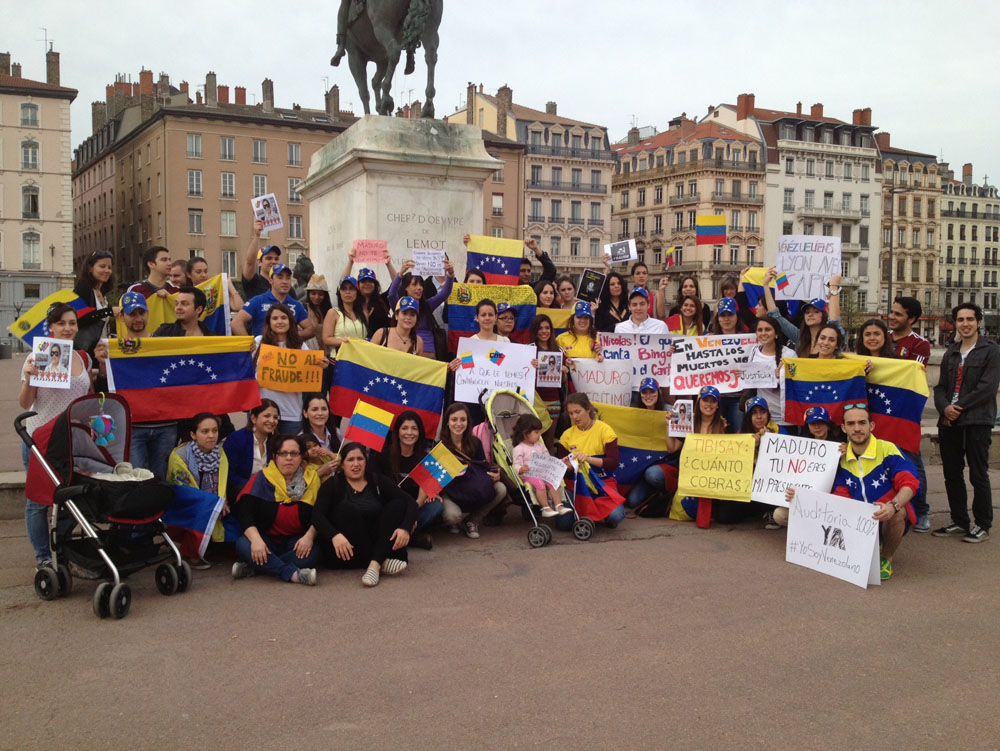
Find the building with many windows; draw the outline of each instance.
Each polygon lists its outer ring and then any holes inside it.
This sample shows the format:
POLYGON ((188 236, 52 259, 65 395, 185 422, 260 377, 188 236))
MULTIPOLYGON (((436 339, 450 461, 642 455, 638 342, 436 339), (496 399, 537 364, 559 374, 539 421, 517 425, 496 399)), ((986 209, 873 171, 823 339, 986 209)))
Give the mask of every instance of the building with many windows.
POLYGON ((282 247, 284 258, 291 262, 309 251, 307 212, 295 187, 306 177, 313 154, 354 121, 353 115, 339 110, 339 90, 335 85, 327 94, 323 110, 275 107, 273 81, 264 79, 260 104, 247 104, 247 89, 235 86, 231 102, 229 86, 218 85, 214 72, 206 76, 204 91, 191 100, 187 81, 174 88, 164 73, 155 82, 152 71, 142 70, 137 84, 120 77, 106 89, 106 101, 93 103, 93 134, 77 148, 73 181, 74 238, 78 257, 100 247, 116 252, 116 280, 125 284, 145 276, 140 261, 142 251, 157 244, 169 247, 173 258, 206 257, 212 272, 224 271, 237 278, 252 234, 251 198, 274 192, 284 220, 284 228, 270 233, 269 241, 282 247))
POLYGON ((1000 268, 1000 196, 996 187, 988 184, 984 178, 982 186, 973 183, 973 164, 963 164, 962 179, 957 181, 946 163, 942 163, 939 169, 942 180, 943 193, 941 197, 940 219, 942 236, 940 261, 943 273, 941 288, 943 312, 950 313, 951 308, 961 302, 971 301, 984 309, 986 329, 993 334, 998 331, 998 272, 1000 268))
POLYGON ((875 137, 882 161, 883 185, 882 218, 882 249, 880 267, 880 299, 882 311, 886 310, 891 300, 901 296, 911 296, 920 301, 925 314, 914 328, 918 333, 932 341, 937 341, 940 323, 938 265, 940 235, 938 214, 942 192, 937 159, 932 155, 902 149, 892 146, 889 132, 878 132, 875 137))
POLYGON ((763 262, 764 165, 761 140, 711 121, 699 123, 683 114, 669 123, 668 130, 642 138, 638 128, 631 129, 626 142, 611 146, 619 158, 613 179, 614 235, 616 239, 635 239, 639 257, 647 263, 654 283, 664 274, 665 253, 673 248, 673 274, 694 274, 707 301, 718 298, 719 283, 726 274, 737 274, 743 267, 763 262), (695 220, 698 214, 723 214, 727 223, 727 244, 696 246, 695 220))
MULTIPOLYGON (((447 118, 451 122, 479 125, 484 131, 514 140, 525 146, 523 173, 523 222, 520 237, 533 238, 548 252, 559 269, 576 277, 587 267, 600 267, 604 247, 611 239, 611 182, 616 156, 610 151, 606 127, 572 119, 558 114, 556 102, 547 102, 545 112, 514 103, 511 88, 502 85, 495 96, 484 93, 482 85, 469 84, 465 108, 457 111, 447 118)), ((495 234, 491 225, 492 211, 486 211, 484 232, 495 234)), ((494 201, 489 181, 483 189, 494 201)))
POLYGON ((50 49, 45 56, 45 81, 24 78, 21 63, 11 63, 10 53, 0 53, 0 325, 4 330, 21 314, 45 297, 61 288, 71 286, 73 269, 70 176, 71 131, 69 107, 78 94, 76 90, 61 86, 59 53, 50 49))
POLYGON ((855 110, 851 122, 828 117, 821 103, 815 104, 805 113, 800 102, 794 112, 757 108, 753 94, 739 94, 736 105, 723 104, 712 109, 700 122, 712 122, 760 138, 765 152, 766 176, 764 232, 770 244, 765 246, 764 263, 773 263, 776 256, 776 243, 781 235, 795 234, 833 236, 841 239, 843 272, 845 289, 842 306, 849 324, 878 308, 878 281, 876 265, 881 253, 880 212, 882 197, 881 163, 875 143, 870 108, 855 110))

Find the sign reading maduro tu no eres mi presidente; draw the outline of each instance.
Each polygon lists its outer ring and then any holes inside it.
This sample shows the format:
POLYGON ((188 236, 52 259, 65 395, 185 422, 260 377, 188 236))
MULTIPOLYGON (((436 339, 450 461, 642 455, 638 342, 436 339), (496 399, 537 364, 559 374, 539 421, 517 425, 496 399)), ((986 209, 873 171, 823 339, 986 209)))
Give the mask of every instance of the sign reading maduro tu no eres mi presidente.
POLYGON ((316 350, 297 350, 262 344, 258 356, 257 379, 261 387, 282 392, 317 392, 321 390, 323 369, 319 364, 324 358, 323 352, 316 350))

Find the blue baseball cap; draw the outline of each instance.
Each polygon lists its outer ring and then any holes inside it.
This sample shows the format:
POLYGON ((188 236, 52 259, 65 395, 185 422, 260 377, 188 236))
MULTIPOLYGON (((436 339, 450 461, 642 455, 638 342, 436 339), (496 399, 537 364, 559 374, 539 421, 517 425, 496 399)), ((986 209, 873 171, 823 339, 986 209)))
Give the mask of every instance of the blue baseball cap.
POLYGON ((404 311, 412 311, 419 314, 419 304, 413 297, 405 296, 399 299, 396 306, 396 314, 400 313, 404 311))
POLYGON ((819 406, 815 406, 808 409, 805 414, 805 423, 809 424, 817 422, 823 422, 832 424, 832 420, 826 408, 819 406))
POLYGON ((355 277, 348 275, 343 278, 340 283, 340 287, 342 287, 346 284, 350 284, 357 289, 358 285, 358 281, 355 277))
POLYGON ((377 279, 375 272, 370 268, 362 268, 358 275, 358 281, 366 281, 364 280, 376 281, 377 279))
POLYGON ((649 292, 645 288, 641 287, 634 287, 629 294, 629 299, 637 295, 640 295, 649 300, 649 292))
POLYGON ((770 410, 766 401, 762 396, 754 396, 745 402, 745 409, 746 413, 750 413, 752 409, 758 407, 763 409, 770 413, 770 410))
POLYGON ((500 302, 497 306, 497 314, 498 316, 506 312, 509 312, 516 315, 516 310, 515 306, 509 303, 505 302, 500 302))
POLYGON ((587 301, 580 301, 575 304, 573 316, 580 316, 593 317, 592 307, 587 301))
POLYGON ((659 389, 659 385, 656 379, 650 377, 646 377, 640 382, 639 391, 653 390, 655 391, 659 389))
POLYGON ((718 301, 717 308, 717 314, 736 314, 738 307, 735 299, 728 297, 723 297, 718 301))
POLYGON ((814 298, 807 303, 807 306, 815 307, 818 311, 822 312, 826 312, 828 306, 826 300, 819 298, 814 298))
POLYGON ((275 245, 270 245, 260 249, 258 253, 258 260, 268 253, 274 253, 280 256, 281 250, 279 246, 275 245))
POLYGON ((274 276, 278 275, 282 273, 287 272, 291 275, 292 271, 287 265, 283 264, 275 264, 271 270, 271 275, 274 276))
POLYGON ((120 306, 124 314, 131 314, 137 309, 148 310, 148 305, 144 296, 137 292, 127 292, 121 297, 120 306))
POLYGON ((699 393, 699 398, 713 398, 720 401, 720 392, 716 387, 712 386, 703 386, 699 393))

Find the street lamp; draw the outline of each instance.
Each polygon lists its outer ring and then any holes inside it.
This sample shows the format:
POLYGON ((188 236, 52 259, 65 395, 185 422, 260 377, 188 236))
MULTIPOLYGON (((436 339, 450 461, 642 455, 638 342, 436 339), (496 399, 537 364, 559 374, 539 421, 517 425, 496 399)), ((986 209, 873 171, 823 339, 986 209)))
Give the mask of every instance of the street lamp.
MULTIPOLYGON (((894 245, 894 231, 895 199, 896 195, 906 193, 913 192, 912 186, 892 185, 888 190, 890 197, 890 230, 888 259, 889 263, 887 305, 886 313, 887 317, 891 310, 893 302, 894 245)), ((884 184, 882 189, 885 191, 884 184)))

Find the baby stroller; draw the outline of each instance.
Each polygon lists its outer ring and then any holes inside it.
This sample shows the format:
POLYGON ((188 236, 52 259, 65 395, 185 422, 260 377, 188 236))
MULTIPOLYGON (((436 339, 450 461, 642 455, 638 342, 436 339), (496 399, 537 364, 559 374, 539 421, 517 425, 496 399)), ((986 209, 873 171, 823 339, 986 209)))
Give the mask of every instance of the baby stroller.
MULTIPOLYGON (((525 396, 518 391, 498 390, 491 393, 483 404, 487 422, 492 433, 490 444, 494 461, 501 469, 520 493, 526 513, 533 525, 528 534, 529 545, 534 548, 541 548, 552 541, 552 531, 549 526, 539 521, 540 508, 534 494, 534 489, 519 476, 514 466, 512 438, 515 424, 520 416, 526 414, 537 414, 525 396)), ((573 533, 576 538, 583 541, 590 539, 596 527, 591 519, 578 517, 572 498, 567 491, 565 504, 573 510, 574 518, 573 533)))
POLYGON ((129 612, 132 593, 123 578, 145 567, 160 563, 154 576, 157 588, 164 596, 188 590, 192 581, 192 571, 167 533, 161 517, 173 500, 173 487, 154 479, 136 480, 130 465, 119 466, 128 459, 130 440, 130 417, 127 403, 117 395, 89 394, 73 401, 64 412, 29 435, 23 422, 36 413, 26 412, 15 418, 15 430, 31 452, 25 496, 40 504, 50 506, 48 528, 51 563, 38 569, 34 582, 36 595, 45 601, 69 595, 73 587, 69 562, 105 581, 99 583, 93 597, 93 610, 98 617, 124 618, 129 612))

